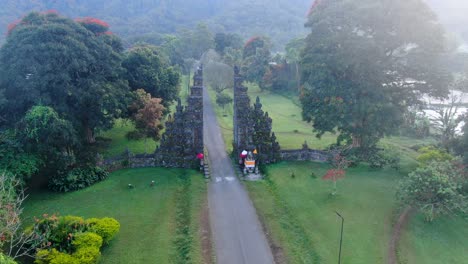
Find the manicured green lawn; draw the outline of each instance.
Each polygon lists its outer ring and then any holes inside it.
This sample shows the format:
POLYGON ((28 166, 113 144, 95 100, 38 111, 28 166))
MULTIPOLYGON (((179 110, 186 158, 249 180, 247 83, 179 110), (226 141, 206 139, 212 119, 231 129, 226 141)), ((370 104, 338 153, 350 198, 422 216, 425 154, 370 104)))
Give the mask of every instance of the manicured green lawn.
MULTIPOLYGON (((278 94, 267 91, 260 91, 256 85, 248 84, 249 89, 248 93, 251 100, 251 104, 255 103, 256 97, 259 96, 263 106, 263 110, 269 113, 269 115, 273 120, 273 132, 275 132, 282 149, 297 149, 301 148, 303 143, 307 141, 310 148, 323 149, 336 141, 336 136, 328 133, 324 135, 320 140, 313 131, 311 124, 302 121, 301 110, 299 106, 293 103, 291 99, 278 94)), ((228 105, 224 110, 215 103, 216 94, 213 90, 209 89, 209 93, 219 121, 224 139, 226 143, 228 150, 232 150, 233 128, 233 105, 228 105)), ((231 89, 228 93, 233 98, 231 89)))
POLYGON ((336 263, 338 259, 339 234, 341 221, 335 213, 336 210, 345 217, 345 228, 343 244, 343 263, 384 263, 386 254, 386 248, 391 232, 390 225, 395 204, 394 200, 395 184, 400 175, 391 170, 377 171, 371 171, 366 168, 354 168, 349 170, 345 179, 338 182, 338 193, 335 197, 330 195, 332 183, 320 179, 328 166, 322 164, 307 162, 284 162, 269 167, 269 176, 274 186, 273 190, 267 182, 248 182, 247 186, 259 213, 272 232, 273 237, 284 249, 290 263, 336 263), (305 258, 310 251, 317 255, 319 260, 314 261, 312 257, 305 258), (297 231, 284 223, 293 222, 298 225, 297 231), (295 173, 295 179, 290 178, 291 172, 295 173), (310 177, 313 171, 317 178, 310 177), (277 199, 271 199, 275 195, 277 199))
POLYGON ((111 157, 119 155, 124 153, 127 148, 134 154, 150 153, 154 152, 158 143, 152 139, 149 138, 145 141, 144 139, 138 140, 130 140, 126 137, 127 133, 134 130, 134 126, 131 121, 122 119, 116 120, 113 128, 98 135, 106 140, 102 153, 106 157, 111 157))
POLYGON ((402 240, 400 246, 400 263, 413 263, 436 264, 442 263, 459 264, 463 264, 468 262, 468 220, 461 217, 445 217, 441 219, 437 219, 432 223, 425 222, 423 215, 418 215, 411 220, 407 231, 403 233, 402 240))
POLYGON ((103 249, 101 263, 105 264, 152 263, 171 263, 176 252, 173 243, 175 236, 175 205, 177 191, 180 187, 179 176, 184 175, 191 178, 190 191, 191 207, 191 221, 190 232, 193 238, 193 242, 190 255, 194 263, 202 263, 201 246, 198 231, 200 211, 206 197, 206 185, 201 175, 192 170, 158 169, 141 169, 123 170, 112 173, 108 179, 86 189, 66 194, 60 194, 43 192, 32 194, 25 205, 24 216, 31 222, 32 217, 44 214, 77 215, 87 218, 92 217, 114 217, 120 222, 121 226, 120 232, 110 245, 103 249), (135 189, 128 189, 128 183, 134 184, 135 189), (149 184, 153 179, 156 183, 153 188, 149 184))
MULTIPOLYGON (((328 167, 324 164, 308 162, 283 162, 269 167, 269 181, 257 182, 246 182, 247 187, 260 216, 267 225, 274 240, 283 247, 289 263, 336 263, 338 259, 339 234, 341 221, 335 213, 336 210, 345 217, 342 263, 386 263, 388 246, 397 209, 395 194, 399 179, 405 176, 393 170, 372 170, 363 166, 347 170, 346 178, 338 182, 338 193, 335 197, 330 195, 332 183, 321 179, 328 167), (310 177, 313 171, 317 178, 310 177), (295 173, 295 178, 291 178, 291 172, 295 173)), ((441 219, 437 223, 427 224, 418 217, 411 222, 409 230, 402 243, 402 256, 409 261, 403 263, 464 263, 468 257, 467 247, 468 227, 466 220, 460 219, 441 219)))

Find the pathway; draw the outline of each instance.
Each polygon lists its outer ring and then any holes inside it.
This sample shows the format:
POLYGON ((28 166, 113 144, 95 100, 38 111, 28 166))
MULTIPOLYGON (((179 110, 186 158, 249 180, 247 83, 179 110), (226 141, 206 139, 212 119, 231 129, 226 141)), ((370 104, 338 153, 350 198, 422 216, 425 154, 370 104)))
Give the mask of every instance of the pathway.
POLYGON ((205 89, 204 94, 204 142, 207 147, 211 164, 211 174, 212 180, 209 187, 208 195, 210 219, 215 245, 216 259, 217 263, 224 264, 267 264, 274 263, 273 256, 266 238, 256 214, 255 209, 246 191, 235 175, 231 161, 227 154, 225 145, 217 119, 207 91, 205 89))

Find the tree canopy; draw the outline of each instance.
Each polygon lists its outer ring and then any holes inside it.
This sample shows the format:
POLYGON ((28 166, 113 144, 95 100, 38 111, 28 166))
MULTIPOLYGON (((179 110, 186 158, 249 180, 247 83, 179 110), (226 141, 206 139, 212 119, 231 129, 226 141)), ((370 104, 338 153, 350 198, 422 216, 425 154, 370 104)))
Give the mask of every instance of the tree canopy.
POLYGON ((436 17, 424 2, 420 0, 409 1, 399 0, 367 0, 361 1, 340 0, 336 1, 320 1, 311 9, 307 25, 311 33, 307 36, 305 47, 301 55, 301 80, 303 87, 301 99, 304 119, 312 123, 319 136, 326 132, 340 132, 339 140, 352 138, 354 146, 372 146, 382 137, 393 133, 402 122, 403 116, 408 107, 419 103, 421 95, 443 96, 447 94, 447 78, 439 66, 439 60, 444 51, 444 33, 436 17))
POLYGON ((156 46, 147 45, 142 46, 138 46, 131 49, 127 52, 122 64, 126 71, 125 75, 131 89, 135 91, 139 89, 143 89, 147 92, 151 94, 152 97, 161 98, 164 105, 167 107, 177 98, 179 90, 180 75, 176 70, 169 66, 169 63, 162 57, 156 46))
POLYGON ((2 112, 6 120, 3 124, 16 124, 32 106, 40 104, 53 107, 58 113, 71 122, 78 131, 91 144, 94 140, 95 130, 110 128, 115 118, 119 116, 126 107, 125 96, 129 87, 121 78, 123 70, 121 66, 121 56, 117 39, 107 33, 106 25, 97 20, 93 21, 86 20, 77 22, 54 13, 31 13, 18 22, 10 32, 6 42, 0 50, 0 85, 4 90, 6 102, 2 106, 2 112))

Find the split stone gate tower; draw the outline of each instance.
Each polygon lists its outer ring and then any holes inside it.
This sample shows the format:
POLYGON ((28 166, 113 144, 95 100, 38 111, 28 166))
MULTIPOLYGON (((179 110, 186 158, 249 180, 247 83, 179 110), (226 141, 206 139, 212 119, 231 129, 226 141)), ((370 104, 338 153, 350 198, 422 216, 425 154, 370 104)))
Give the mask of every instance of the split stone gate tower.
POLYGON ((180 99, 178 99, 176 110, 173 116, 169 116, 166 126, 166 131, 162 137, 160 146, 155 151, 155 166, 182 168, 193 168, 198 166, 198 162, 196 156, 199 153, 203 153, 204 149, 203 132, 203 69, 200 65, 193 78, 193 85, 191 88, 186 107, 183 106, 180 99))
POLYGON ((251 148, 252 142, 251 136, 253 131, 250 120, 250 99, 247 93, 248 88, 243 85, 244 80, 240 73, 239 67, 235 65, 234 70, 234 96, 233 105, 234 109, 233 120, 233 144, 234 152, 238 154, 244 149, 251 148))

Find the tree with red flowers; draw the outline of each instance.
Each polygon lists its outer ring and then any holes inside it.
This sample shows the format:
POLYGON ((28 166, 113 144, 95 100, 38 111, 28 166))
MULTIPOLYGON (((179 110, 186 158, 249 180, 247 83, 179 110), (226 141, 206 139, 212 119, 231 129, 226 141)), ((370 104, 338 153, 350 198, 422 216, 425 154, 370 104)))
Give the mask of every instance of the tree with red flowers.
POLYGON ((338 154, 333 157, 332 163, 333 167, 334 168, 327 170, 326 174, 321 178, 324 180, 328 180, 333 182, 333 188, 332 195, 336 195, 337 191, 337 181, 344 178, 346 173, 345 170, 348 166, 349 162, 345 157, 340 154, 338 154))

